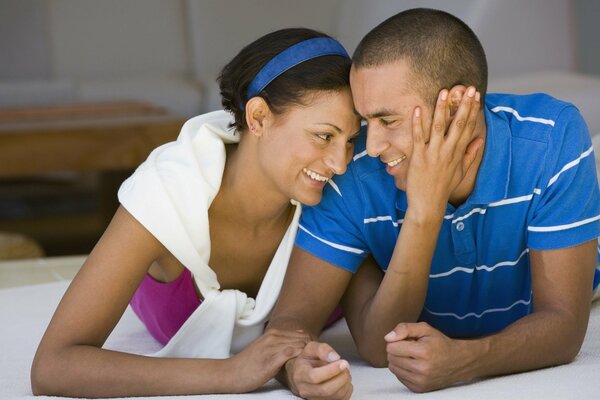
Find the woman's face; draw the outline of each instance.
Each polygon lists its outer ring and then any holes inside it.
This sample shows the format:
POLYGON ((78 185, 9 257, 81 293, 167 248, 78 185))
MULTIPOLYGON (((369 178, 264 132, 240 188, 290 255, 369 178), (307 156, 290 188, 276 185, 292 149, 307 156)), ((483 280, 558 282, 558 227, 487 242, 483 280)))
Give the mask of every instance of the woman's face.
POLYGON ((259 161, 263 168, 265 178, 271 180, 279 191, 287 197, 308 205, 314 205, 320 203, 323 188, 334 175, 344 173, 352 155, 354 138, 359 132, 360 125, 358 116, 354 110, 350 88, 336 92, 330 91, 315 91, 305 97, 305 106, 292 105, 284 113, 273 117, 273 122, 265 131, 259 150, 259 161))

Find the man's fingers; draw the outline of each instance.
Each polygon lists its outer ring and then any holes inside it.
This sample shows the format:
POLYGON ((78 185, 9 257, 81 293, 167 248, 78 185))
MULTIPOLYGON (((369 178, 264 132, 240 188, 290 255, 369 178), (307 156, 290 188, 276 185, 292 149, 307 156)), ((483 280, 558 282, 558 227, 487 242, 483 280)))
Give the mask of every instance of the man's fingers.
POLYGON ((476 87, 470 86, 462 98, 458 109, 454 117, 447 135, 447 140, 453 144, 459 143, 460 138, 465 138, 465 134, 472 125, 470 117, 475 118, 474 114, 476 114, 478 109, 478 102, 476 100, 476 87), (477 103, 475 108, 474 103, 477 103))
POLYGON ((408 338, 419 338, 427 335, 431 333, 432 329, 427 323, 423 322, 417 323, 399 323, 392 331, 387 334, 384 338, 388 343, 407 339, 408 338))
POLYGON ((345 360, 340 360, 318 367, 311 368, 307 375, 308 381, 313 384, 319 384, 332 379, 340 375, 344 375, 348 371, 349 367, 349 363, 345 360))
POLYGON ((316 358, 329 363, 340 360, 340 356, 332 347, 325 343, 317 342, 312 341, 307 344, 304 352, 306 356, 316 358))
POLYGON ((420 107, 416 107, 413 112, 412 125, 413 141, 413 145, 415 150, 418 148, 422 148, 425 142, 422 118, 422 111, 420 107))
POLYGON ((333 398, 342 400, 346 400, 350 399, 353 392, 353 386, 351 382, 352 381, 350 381, 339 389, 336 393, 333 393, 333 395, 328 397, 329 398, 333 398))
POLYGON ((409 370, 403 368, 399 366, 390 364, 388 368, 401 382, 411 390, 417 386, 418 379, 417 375, 413 372, 409 370))
POLYGON ((444 89, 439 93, 434 112, 431 128, 431 134, 429 140, 431 146, 438 146, 442 141, 446 133, 448 126, 449 113, 448 102, 448 90, 444 89))
POLYGON ((463 134, 462 133, 458 139, 458 144, 459 148, 463 151, 472 140, 473 134, 475 130, 480 109, 480 100, 481 96, 479 92, 475 92, 475 94, 470 104, 470 108, 463 134))
POLYGON ((390 342, 386 344, 386 351, 388 355, 388 361, 392 362, 392 359, 401 358, 409 358, 414 359, 423 357, 423 346, 419 342, 415 340, 408 339, 403 341, 390 342))
POLYGON ((349 373, 347 369, 346 370, 325 381, 320 382, 314 386, 312 390, 314 397, 320 397, 329 399, 330 398, 344 398, 337 394, 342 394, 347 390, 347 386, 351 386, 351 378, 349 373))
POLYGON ((353 391, 353 386, 351 382, 351 378, 349 376, 348 379, 343 381, 342 382, 342 383, 337 390, 330 395, 329 395, 325 398, 332 398, 336 399, 345 400, 350 399, 351 395, 353 391))

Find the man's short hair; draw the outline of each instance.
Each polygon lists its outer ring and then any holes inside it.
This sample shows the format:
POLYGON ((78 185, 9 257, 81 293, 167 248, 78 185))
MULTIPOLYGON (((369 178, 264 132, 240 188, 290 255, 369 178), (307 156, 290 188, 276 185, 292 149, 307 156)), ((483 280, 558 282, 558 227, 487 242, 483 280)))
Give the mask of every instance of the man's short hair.
POLYGON ((404 11, 391 17, 370 31, 359 44, 353 56, 353 64, 356 68, 367 67, 375 67, 403 60, 410 66, 413 80, 409 83, 429 104, 435 104, 439 91, 443 88, 449 89, 458 84, 475 86, 483 97, 487 89, 487 61, 482 45, 472 30, 462 21, 456 17, 443 11, 423 8, 417 8, 404 11))

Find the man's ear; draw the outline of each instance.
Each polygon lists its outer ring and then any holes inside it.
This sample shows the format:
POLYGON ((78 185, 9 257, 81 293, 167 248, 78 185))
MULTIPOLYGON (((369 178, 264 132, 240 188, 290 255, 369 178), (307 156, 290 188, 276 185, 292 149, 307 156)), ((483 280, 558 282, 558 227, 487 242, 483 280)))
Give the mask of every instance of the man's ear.
POLYGON ((449 95, 448 95, 450 115, 451 119, 457 111, 461 101, 466 91, 466 87, 463 85, 456 85, 449 90, 449 95))
POLYGON ((265 100, 261 97, 256 96, 250 99, 245 106, 245 117, 249 132, 254 135, 261 136, 266 123, 271 116, 271 111, 265 100))

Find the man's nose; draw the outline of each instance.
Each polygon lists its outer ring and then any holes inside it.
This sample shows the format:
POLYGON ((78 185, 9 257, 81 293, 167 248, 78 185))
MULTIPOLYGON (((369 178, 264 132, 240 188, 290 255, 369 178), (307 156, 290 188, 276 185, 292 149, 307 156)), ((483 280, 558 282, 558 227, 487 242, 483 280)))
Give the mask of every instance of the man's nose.
POLYGON ((380 128, 374 127, 371 123, 367 127, 367 135, 366 146, 367 154, 372 157, 378 157, 386 150, 389 145, 386 140, 385 135, 380 128))

